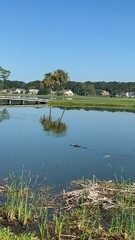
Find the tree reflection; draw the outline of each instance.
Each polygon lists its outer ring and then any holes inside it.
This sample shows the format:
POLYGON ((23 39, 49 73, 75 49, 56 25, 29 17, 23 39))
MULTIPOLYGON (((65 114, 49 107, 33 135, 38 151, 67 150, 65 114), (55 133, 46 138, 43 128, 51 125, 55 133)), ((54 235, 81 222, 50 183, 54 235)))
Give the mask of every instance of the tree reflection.
POLYGON ((2 122, 2 121, 10 118, 10 116, 7 110, 8 109, 2 109, 4 110, 0 111, 0 122, 2 122))
POLYGON ((50 106, 49 114, 50 115, 46 117, 44 114, 44 116, 40 118, 40 123, 42 124, 44 132, 45 131, 47 131, 52 133, 57 136, 65 135, 66 133, 67 127, 66 123, 63 123, 62 120, 63 114, 64 116, 65 109, 63 110, 61 115, 59 119, 58 117, 58 120, 54 121, 52 119, 51 112, 51 108, 50 106))

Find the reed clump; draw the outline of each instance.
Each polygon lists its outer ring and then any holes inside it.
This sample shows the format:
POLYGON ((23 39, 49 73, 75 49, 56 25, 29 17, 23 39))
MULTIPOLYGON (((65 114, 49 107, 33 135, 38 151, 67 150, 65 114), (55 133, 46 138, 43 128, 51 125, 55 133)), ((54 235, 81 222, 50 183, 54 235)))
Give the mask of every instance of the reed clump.
POLYGON ((67 239, 86 240, 100 239, 109 240, 135 240, 135 183, 131 181, 97 181, 96 179, 75 181, 70 184, 71 190, 69 191, 64 190, 60 193, 54 195, 47 191, 45 186, 39 187, 38 191, 33 191, 29 181, 24 181, 24 176, 22 175, 19 179, 19 183, 13 176, 11 183, 0 187, 1 204, 0 211, 0 239, 10 240, 14 239, 21 240, 25 239, 38 240, 69 240, 67 239))

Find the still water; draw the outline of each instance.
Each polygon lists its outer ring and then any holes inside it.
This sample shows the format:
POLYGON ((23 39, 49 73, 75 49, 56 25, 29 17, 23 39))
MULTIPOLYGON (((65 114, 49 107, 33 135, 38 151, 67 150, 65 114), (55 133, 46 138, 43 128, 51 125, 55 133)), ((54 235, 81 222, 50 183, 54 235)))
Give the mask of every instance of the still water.
POLYGON ((38 175, 43 178, 50 184, 63 186, 72 180, 84 178, 93 178, 93 174, 99 179, 104 179, 108 180, 118 178, 122 176, 126 179, 132 178, 135 180, 135 113, 98 111, 91 110, 87 111, 83 110, 65 110, 54 108, 51 109, 47 108, 21 107, 13 107, 5 109, 0 108, 0 178, 7 176, 12 171, 16 173, 20 173, 24 169, 31 172, 34 176, 38 175))

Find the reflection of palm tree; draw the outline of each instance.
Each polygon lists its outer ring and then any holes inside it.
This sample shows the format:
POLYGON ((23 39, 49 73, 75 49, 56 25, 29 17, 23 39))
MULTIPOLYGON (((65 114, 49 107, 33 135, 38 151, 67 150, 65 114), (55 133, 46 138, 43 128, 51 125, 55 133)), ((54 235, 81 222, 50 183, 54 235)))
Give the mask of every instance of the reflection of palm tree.
POLYGON ((49 116, 49 117, 44 116, 40 118, 40 121, 43 126, 44 131, 48 131, 54 133, 56 135, 61 135, 65 134, 67 129, 67 125, 65 123, 61 122, 63 116, 65 111, 65 108, 62 112, 62 113, 59 119, 55 121, 52 121, 51 112, 51 110, 49 116))
POLYGON ((7 110, 8 109, 2 109, 4 110, 0 111, 0 123, 2 121, 10 118, 10 116, 7 110))

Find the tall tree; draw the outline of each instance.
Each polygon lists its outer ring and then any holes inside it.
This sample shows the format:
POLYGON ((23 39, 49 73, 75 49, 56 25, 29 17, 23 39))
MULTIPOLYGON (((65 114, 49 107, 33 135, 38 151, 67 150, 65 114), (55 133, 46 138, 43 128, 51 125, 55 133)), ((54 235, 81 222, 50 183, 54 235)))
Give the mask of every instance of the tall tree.
POLYGON ((48 88, 49 86, 50 90, 51 97, 52 99, 52 88, 53 86, 57 86, 58 85, 61 89, 63 93, 65 99, 65 95, 63 85, 69 81, 69 78, 68 73, 67 73, 63 70, 58 69, 58 70, 55 71, 51 73, 47 73, 44 75, 44 79, 42 80, 41 85, 48 88))
POLYGON ((0 66, 0 79, 2 83, 2 90, 4 86, 4 83, 7 79, 8 81, 8 78, 11 72, 10 71, 5 69, 0 66))
POLYGON ((63 85, 69 81, 69 78, 68 73, 67 73, 63 70, 59 69, 55 71, 54 71, 52 75, 53 76, 53 80, 56 85, 60 86, 61 89, 63 93, 65 99, 65 95, 63 85))
POLYGON ((44 76, 44 79, 42 80, 41 85, 45 87, 50 88, 50 96, 52 100, 52 87, 54 83, 53 74, 49 72, 50 73, 46 73, 44 76))

